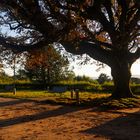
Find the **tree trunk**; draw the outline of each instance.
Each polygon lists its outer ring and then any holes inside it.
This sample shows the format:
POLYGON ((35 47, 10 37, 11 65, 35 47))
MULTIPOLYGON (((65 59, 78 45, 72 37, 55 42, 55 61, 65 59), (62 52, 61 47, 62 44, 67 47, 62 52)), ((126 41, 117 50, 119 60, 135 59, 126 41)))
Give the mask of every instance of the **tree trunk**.
POLYGON ((111 73, 113 78, 114 84, 114 90, 112 96, 114 98, 118 98, 133 97, 133 94, 130 88, 130 84, 129 86, 131 75, 130 68, 131 68, 130 64, 127 62, 118 62, 118 65, 116 61, 113 65, 112 67, 111 65, 111 73))

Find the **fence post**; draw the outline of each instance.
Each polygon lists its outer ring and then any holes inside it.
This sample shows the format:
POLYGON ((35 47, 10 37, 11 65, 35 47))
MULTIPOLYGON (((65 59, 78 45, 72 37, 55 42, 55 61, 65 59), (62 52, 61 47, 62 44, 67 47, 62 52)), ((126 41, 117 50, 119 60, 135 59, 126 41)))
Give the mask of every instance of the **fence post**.
POLYGON ((14 78, 13 89, 13 93, 15 96, 16 92, 16 54, 14 57, 14 68, 13 66, 14 72, 14 78))
POLYGON ((71 99, 73 99, 74 92, 75 91, 71 90, 71 99))
POLYGON ((79 89, 77 89, 75 90, 76 100, 77 104, 80 104, 79 91, 79 89))

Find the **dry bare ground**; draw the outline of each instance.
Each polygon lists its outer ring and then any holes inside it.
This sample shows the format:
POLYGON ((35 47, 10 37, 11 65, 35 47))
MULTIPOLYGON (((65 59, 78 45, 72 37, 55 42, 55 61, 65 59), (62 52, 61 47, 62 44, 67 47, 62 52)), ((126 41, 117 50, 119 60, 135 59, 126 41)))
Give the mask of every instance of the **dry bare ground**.
POLYGON ((41 102, 39 102, 24 100, 5 98, 0 98, 0 140, 140 140, 140 109, 138 108, 118 110, 113 110, 103 111, 96 108, 86 107, 66 106, 56 105, 44 104, 41 102))

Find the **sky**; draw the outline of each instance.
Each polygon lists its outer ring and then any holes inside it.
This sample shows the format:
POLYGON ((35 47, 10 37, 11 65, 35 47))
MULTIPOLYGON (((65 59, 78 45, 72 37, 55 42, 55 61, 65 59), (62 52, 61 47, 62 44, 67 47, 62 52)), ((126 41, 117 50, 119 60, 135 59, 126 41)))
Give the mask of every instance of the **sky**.
MULTIPOLYGON (((83 75, 96 79, 97 78, 98 78, 101 73, 105 73, 107 75, 111 77, 111 71, 110 67, 106 66, 103 68, 101 68, 98 72, 98 68, 100 68, 94 64, 90 65, 92 64, 81 65, 77 64, 79 62, 77 61, 73 62, 72 62, 70 66, 71 67, 73 67, 73 70, 76 75, 84 76, 83 75)), ((132 76, 135 77, 139 77, 140 79, 140 59, 138 60, 133 64, 131 68, 132 76)), ((5 71, 8 75, 13 75, 13 70, 9 68, 6 68, 5 71)))
MULTIPOLYGON (((74 71, 76 75, 83 75, 88 76, 94 78, 98 78, 98 76, 102 73, 104 73, 111 77, 111 71, 110 67, 106 66, 103 68, 101 68, 98 72, 97 70, 99 67, 94 64, 90 65, 91 64, 83 65, 81 66, 76 64, 76 63, 71 64, 74 66, 73 72, 74 71)), ((140 79, 140 60, 138 60, 132 65, 131 70, 131 72, 133 77, 139 77, 140 79)))

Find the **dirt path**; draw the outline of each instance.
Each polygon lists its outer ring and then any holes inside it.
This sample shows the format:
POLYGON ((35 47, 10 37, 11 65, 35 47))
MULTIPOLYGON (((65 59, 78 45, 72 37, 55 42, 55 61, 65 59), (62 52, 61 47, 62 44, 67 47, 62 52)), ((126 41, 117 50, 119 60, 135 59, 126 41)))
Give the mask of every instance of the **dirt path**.
POLYGON ((119 110, 107 111, 106 112, 95 108, 75 107, 55 105, 43 104, 32 101, 14 99, 4 98, 0 98, 0 140, 140 140, 140 110, 139 108, 119 110))

